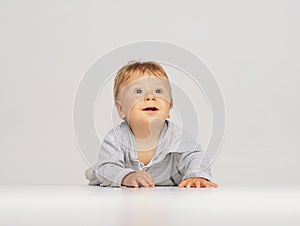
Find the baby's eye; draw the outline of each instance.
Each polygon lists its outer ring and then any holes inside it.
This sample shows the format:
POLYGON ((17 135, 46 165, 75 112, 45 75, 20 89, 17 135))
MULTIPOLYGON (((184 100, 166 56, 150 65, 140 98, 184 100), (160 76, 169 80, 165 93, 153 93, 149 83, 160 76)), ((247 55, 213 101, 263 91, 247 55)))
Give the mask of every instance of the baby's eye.
POLYGON ((143 91, 140 89, 135 89, 134 93, 139 94, 141 94, 143 91))
POLYGON ((156 94, 160 94, 163 93, 163 90, 160 88, 156 89, 155 92, 156 94))

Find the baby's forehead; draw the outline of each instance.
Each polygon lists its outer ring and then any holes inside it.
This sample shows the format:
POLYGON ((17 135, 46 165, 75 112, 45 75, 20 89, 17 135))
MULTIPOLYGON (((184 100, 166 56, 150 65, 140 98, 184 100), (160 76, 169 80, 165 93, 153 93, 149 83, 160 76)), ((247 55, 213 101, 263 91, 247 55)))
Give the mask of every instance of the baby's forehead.
POLYGON ((159 77, 154 75, 148 74, 145 74, 141 75, 134 75, 130 77, 127 81, 122 84, 122 86, 123 88, 127 86, 128 87, 135 85, 167 85, 169 81, 168 80, 166 77, 161 76, 159 77))

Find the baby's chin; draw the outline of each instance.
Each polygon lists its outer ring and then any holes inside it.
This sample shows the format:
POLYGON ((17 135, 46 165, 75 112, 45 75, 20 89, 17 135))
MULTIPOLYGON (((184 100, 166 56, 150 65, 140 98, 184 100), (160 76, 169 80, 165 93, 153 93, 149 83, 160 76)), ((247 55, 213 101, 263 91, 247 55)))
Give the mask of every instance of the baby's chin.
POLYGON ((157 125, 160 125, 164 123, 165 119, 162 119, 158 117, 154 117, 152 118, 151 118, 147 121, 151 124, 149 125, 155 125, 153 126, 157 125))
POLYGON ((126 120, 132 123, 142 125, 155 126, 161 125, 165 122, 166 118, 162 118, 153 116, 151 117, 148 116, 144 117, 146 116, 142 116, 140 117, 136 117, 132 120, 126 120))

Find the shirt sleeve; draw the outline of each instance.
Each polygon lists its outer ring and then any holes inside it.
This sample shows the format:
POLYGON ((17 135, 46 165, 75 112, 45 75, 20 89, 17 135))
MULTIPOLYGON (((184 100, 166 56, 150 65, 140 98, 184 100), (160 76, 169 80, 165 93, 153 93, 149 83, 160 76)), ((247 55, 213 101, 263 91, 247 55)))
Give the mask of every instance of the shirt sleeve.
POLYGON ((179 156, 178 164, 179 170, 183 176, 183 180, 193 177, 201 177, 210 180, 212 179, 211 170, 209 164, 209 160, 206 154, 200 145, 191 138, 191 136, 185 132, 183 132, 179 146, 181 153, 179 156))
POLYGON ((99 152, 98 159, 95 169, 95 173, 99 181, 99 185, 101 186, 122 187, 121 183, 123 178, 128 174, 136 171, 130 168, 125 168, 124 159, 124 152, 121 147, 120 142, 112 130, 106 137, 105 137, 99 152))
POLYGON ((193 177, 201 177, 211 181, 212 177, 211 172, 208 162, 208 159, 205 154, 201 149, 200 145, 193 151, 186 152, 181 154, 179 162, 179 166, 181 170, 183 173, 183 180, 193 177))

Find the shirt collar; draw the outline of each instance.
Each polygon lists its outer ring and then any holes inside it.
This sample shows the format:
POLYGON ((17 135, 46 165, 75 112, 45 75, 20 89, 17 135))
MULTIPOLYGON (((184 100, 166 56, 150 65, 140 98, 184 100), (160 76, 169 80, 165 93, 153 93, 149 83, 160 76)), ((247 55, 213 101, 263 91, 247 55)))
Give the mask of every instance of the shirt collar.
MULTIPOLYGON (((166 120, 165 121, 162 128, 159 139, 156 151, 153 157, 153 161, 154 160, 159 156, 161 155, 161 152, 165 149, 162 147, 162 142, 164 141, 168 130, 169 125, 170 121, 166 120)), ((123 123, 127 131, 128 137, 128 139, 130 143, 130 152, 134 158, 134 159, 138 160, 137 152, 136 148, 136 144, 133 133, 127 121, 125 119, 123 123)))

